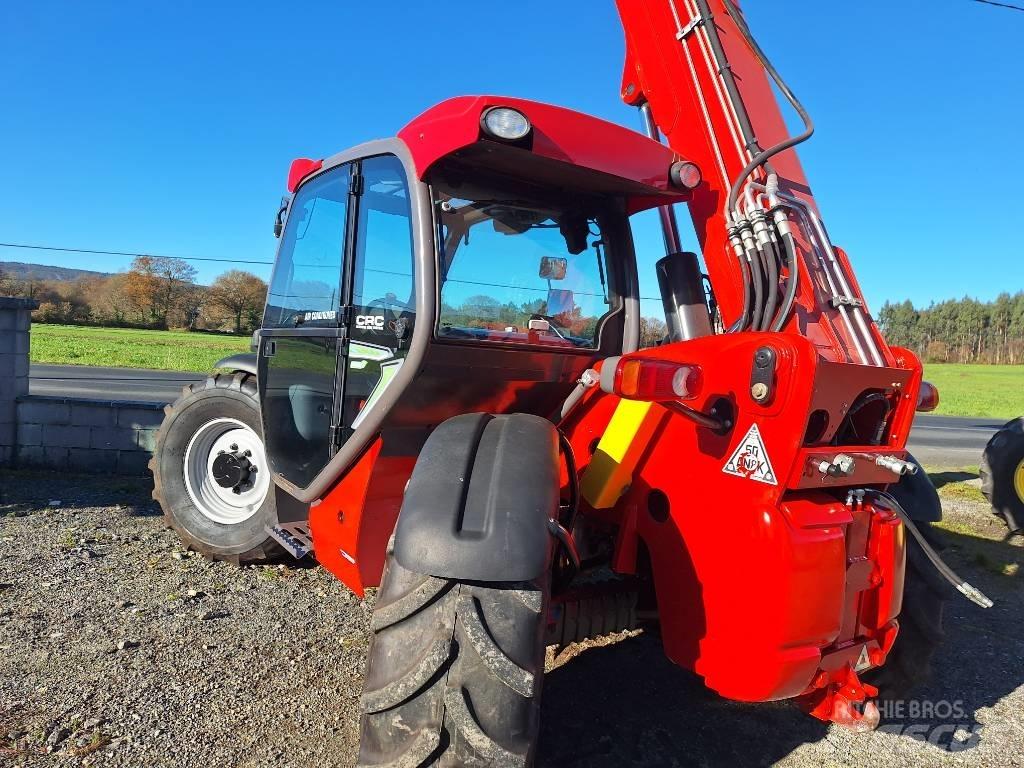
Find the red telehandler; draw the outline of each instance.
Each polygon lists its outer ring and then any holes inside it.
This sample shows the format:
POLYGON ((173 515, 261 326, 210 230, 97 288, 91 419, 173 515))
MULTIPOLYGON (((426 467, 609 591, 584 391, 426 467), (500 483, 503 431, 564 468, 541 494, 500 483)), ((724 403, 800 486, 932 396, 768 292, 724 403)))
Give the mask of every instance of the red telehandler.
POLYGON ((274 230, 281 240, 255 353, 222 361, 225 372, 189 387, 168 411, 154 460, 155 490, 170 523, 190 546, 210 556, 242 562, 309 553, 357 594, 378 585, 362 708, 360 766, 531 765, 534 758, 545 647, 643 625, 659 632, 666 655, 725 697, 748 702, 793 699, 817 718, 866 728, 878 719, 875 696, 900 696, 924 677, 941 633, 948 581, 980 605, 989 601, 942 564, 929 542, 941 513, 935 491, 904 449, 916 408, 934 397, 912 352, 887 345, 869 314, 846 253, 831 243, 793 148, 813 133, 808 115, 761 51, 731 0, 616 0, 627 40, 622 98, 641 111, 647 136, 560 107, 496 95, 454 98, 427 110, 389 140, 373 141, 321 160, 295 160, 274 230), (655 265, 668 324, 662 342, 641 350, 639 284, 629 216, 652 207, 660 211, 667 254, 655 265), (703 255, 681 252, 673 204, 687 205, 703 255), (789 136, 769 80, 794 107, 806 127, 789 136))

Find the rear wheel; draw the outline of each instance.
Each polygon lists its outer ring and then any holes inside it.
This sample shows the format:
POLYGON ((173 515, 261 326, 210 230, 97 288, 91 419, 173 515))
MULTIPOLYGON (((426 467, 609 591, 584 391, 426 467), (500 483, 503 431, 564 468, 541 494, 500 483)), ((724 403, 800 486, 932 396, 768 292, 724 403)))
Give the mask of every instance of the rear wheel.
POLYGON ((263 443, 258 395, 254 376, 242 372, 210 376, 205 381, 185 386, 181 397, 165 410, 165 418, 158 433, 155 452, 150 464, 154 479, 153 497, 161 504, 166 520, 187 546, 211 558, 239 563, 265 561, 285 554, 265 529, 277 522, 274 488, 263 443))
POLYGON ((1006 424, 990 439, 983 453, 980 469, 983 492, 995 511, 1007 524, 1010 534, 1021 533, 1024 526, 1024 416, 1006 424))
MULTIPOLYGON (((944 608, 949 596, 949 586, 939 575, 916 540, 907 535, 907 557, 902 610, 899 617, 899 633, 883 667, 865 674, 864 681, 879 688, 879 697, 888 700, 902 699, 931 677, 931 662, 944 637, 943 624, 944 608)), ((934 549, 941 549, 942 545, 930 523, 921 521, 914 523, 934 549)))
POLYGON ((545 619, 549 597, 549 576, 529 583, 481 583, 444 579, 407 571, 395 560, 391 546, 372 621, 373 633, 363 694, 359 766, 490 766, 495 768, 532 765, 539 722, 541 689, 543 680, 545 619))

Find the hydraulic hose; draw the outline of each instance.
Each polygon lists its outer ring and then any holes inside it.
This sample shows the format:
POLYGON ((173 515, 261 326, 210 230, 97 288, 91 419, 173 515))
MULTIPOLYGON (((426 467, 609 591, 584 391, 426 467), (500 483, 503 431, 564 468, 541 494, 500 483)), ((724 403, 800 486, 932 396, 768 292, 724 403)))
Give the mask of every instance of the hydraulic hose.
POLYGON ((927 541, 911 519, 908 514, 893 496, 883 491, 872 490, 871 493, 885 501, 897 514, 901 519, 905 526, 921 547, 925 555, 943 578, 950 582, 957 590, 972 602, 984 608, 989 608, 994 605, 993 601, 958 575, 944 562, 927 541))
POLYGON ((743 256, 739 256, 738 260, 741 270, 741 280, 743 287, 743 306, 741 315, 737 319, 729 328, 727 332, 732 333, 742 331, 746 329, 750 322, 751 312, 751 274, 747 264, 747 259, 743 256))
POLYGON ((733 184, 728 198, 726 210, 730 212, 734 210, 743 183, 757 168, 767 163, 770 158, 807 140, 814 132, 814 124, 809 114, 784 81, 758 44, 732 0, 723 0, 725 6, 747 44, 775 82, 779 89, 799 115, 805 126, 804 131, 773 146, 758 152, 744 168, 733 184))
POLYGON ((753 304, 751 314, 750 329, 755 331, 760 330, 760 324, 764 306, 764 281, 760 255, 756 248, 747 248, 746 253, 751 275, 750 281, 753 289, 753 304))
POLYGON ((781 241, 786 252, 789 272, 781 308, 772 325, 770 330, 776 332, 780 331, 787 321, 793 307, 798 286, 799 272, 797 250, 791 233, 781 234, 781 241))
POLYGON ((778 284, 779 280, 778 269, 778 256, 774 246, 770 240, 762 246, 767 286, 767 294, 762 318, 760 322, 760 330, 767 331, 770 327, 778 305, 778 284))

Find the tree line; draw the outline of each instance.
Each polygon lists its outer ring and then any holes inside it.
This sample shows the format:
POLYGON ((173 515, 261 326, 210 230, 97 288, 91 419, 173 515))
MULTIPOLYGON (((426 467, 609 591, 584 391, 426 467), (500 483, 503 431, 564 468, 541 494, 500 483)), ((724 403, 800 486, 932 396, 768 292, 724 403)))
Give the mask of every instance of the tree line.
POLYGON ((1002 293, 992 302, 983 302, 969 298, 934 303, 926 308, 918 309, 909 301, 884 304, 878 314, 878 323, 889 343, 911 349, 927 362, 1014 364, 1024 363, 1024 291, 1014 294, 1002 293))
POLYGON ((266 282, 252 273, 235 269, 221 273, 210 286, 196 284, 196 269, 185 260, 169 257, 137 256, 126 272, 105 276, 90 276, 69 280, 44 280, 5 274, 0 264, 0 295, 28 297, 39 301, 39 308, 33 312, 33 321, 43 323, 86 324, 161 329, 175 328, 221 330, 239 333, 253 330, 260 325, 267 289, 266 282))

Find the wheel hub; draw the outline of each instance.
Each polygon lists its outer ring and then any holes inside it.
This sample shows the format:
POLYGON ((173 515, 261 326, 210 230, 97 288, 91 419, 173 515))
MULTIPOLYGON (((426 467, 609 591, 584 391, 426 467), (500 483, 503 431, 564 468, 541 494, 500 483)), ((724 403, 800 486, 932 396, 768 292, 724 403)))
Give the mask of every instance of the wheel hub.
POLYGON ((248 482, 250 477, 256 469, 249 459, 251 451, 242 452, 235 449, 234 453, 222 452, 217 455, 211 466, 211 471, 214 479, 219 487, 230 489, 236 493, 241 493, 243 486, 248 482))
POLYGON ((209 520, 224 525, 233 525, 245 522, 260 509, 271 489, 271 480, 262 439, 256 431, 237 419, 218 418, 204 424, 195 432, 186 449, 183 468, 186 488, 198 511, 209 520))

